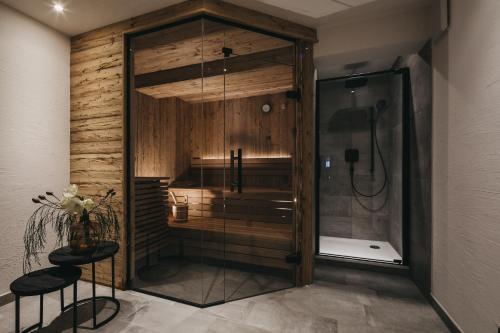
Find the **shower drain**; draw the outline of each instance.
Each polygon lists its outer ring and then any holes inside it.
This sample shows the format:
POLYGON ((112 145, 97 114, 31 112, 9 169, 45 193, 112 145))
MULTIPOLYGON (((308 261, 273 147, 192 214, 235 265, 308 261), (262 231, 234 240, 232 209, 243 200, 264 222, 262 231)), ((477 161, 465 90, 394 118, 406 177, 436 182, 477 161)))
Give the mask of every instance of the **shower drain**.
POLYGON ((380 246, 376 245, 370 245, 370 248, 375 249, 380 249, 380 246))

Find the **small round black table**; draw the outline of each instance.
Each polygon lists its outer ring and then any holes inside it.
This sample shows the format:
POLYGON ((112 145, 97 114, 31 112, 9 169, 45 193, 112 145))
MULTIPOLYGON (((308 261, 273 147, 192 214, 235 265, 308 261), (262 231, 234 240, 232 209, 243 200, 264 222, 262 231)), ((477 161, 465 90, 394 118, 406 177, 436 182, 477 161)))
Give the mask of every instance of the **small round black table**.
MULTIPOLYGON (((92 301, 93 324, 91 329, 96 329, 106 324, 114 318, 118 313, 120 309, 120 303, 115 297, 115 262, 114 257, 119 249, 118 243, 111 241, 101 241, 94 252, 87 254, 73 254, 71 248, 68 246, 62 247, 53 251, 49 255, 49 260, 52 264, 62 266, 74 266, 88 264, 92 264, 92 297, 80 300, 77 304, 84 304, 92 301), (111 257, 112 279, 112 296, 96 296, 95 263, 111 257), (99 323, 97 323, 96 312, 96 300, 108 300, 112 302, 117 306, 113 314, 99 323)), ((61 290, 61 307, 65 309, 63 302, 63 295, 61 290)), ((66 308, 71 306, 70 304, 66 308)))
MULTIPOLYGON (((20 296, 40 296, 40 318, 38 323, 25 329, 23 332, 29 332, 38 327, 40 330, 43 326, 43 295, 49 293, 60 290, 63 296, 63 289, 73 284, 73 332, 77 332, 77 282, 81 275, 81 269, 77 267, 51 267, 32 272, 21 277, 12 282, 10 286, 10 290, 15 296, 15 332, 20 333, 20 296)), ((64 312, 67 308, 62 307, 60 312, 64 312)))

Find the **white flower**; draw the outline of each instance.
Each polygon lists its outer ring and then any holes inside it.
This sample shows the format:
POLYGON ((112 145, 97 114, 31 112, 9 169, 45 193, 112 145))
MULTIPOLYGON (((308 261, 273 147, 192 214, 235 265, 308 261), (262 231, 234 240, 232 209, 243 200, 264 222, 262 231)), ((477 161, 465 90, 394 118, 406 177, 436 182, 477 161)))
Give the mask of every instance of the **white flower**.
POLYGON ((82 214, 83 210, 85 209, 89 212, 96 206, 91 198, 82 200, 78 193, 78 186, 73 184, 72 184, 63 191, 63 198, 60 203, 61 208, 65 209, 68 212, 72 214, 82 214))
POLYGON ((81 214, 83 210, 83 201, 81 200, 77 197, 64 197, 60 204, 62 208, 63 208, 70 213, 75 214, 81 214))
POLYGON ((82 205, 83 209, 86 209, 87 211, 88 212, 92 210, 93 209, 95 205, 92 199, 85 199, 84 201, 83 199, 82 205))
POLYGON ((66 198, 72 198, 76 196, 77 196, 78 192, 78 187, 76 184, 72 184, 66 188, 63 192, 63 197, 66 198))

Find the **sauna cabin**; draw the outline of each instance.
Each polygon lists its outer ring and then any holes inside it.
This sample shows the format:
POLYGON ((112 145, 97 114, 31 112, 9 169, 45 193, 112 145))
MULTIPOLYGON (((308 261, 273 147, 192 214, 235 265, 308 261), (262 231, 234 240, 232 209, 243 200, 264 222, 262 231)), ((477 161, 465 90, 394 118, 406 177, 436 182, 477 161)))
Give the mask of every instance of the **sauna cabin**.
POLYGON ((206 18, 202 18, 139 34, 130 39, 129 77, 130 117, 130 153, 131 157, 130 194, 133 199, 131 210, 132 287, 146 292, 196 304, 210 304, 223 300, 235 299, 295 285, 296 260, 294 178, 296 139, 297 79, 296 46, 294 41, 206 18))

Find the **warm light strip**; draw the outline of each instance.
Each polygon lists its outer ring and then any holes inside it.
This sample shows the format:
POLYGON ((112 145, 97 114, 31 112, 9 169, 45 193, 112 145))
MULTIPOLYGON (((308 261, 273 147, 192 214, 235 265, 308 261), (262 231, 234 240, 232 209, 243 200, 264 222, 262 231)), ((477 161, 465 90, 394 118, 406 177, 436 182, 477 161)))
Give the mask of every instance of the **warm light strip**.
MULTIPOLYGON (((252 155, 246 156, 248 155, 244 155, 243 157, 249 159, 270 159, 268 158, 277 159, 288 159, 292 157, 291 155, 280 156, 276 155, 259 155, 261 156, 252 155)), ((208 156, 207 157, 203 157, 200 159, 205 160, 219 160, 224 159, 224 157, 208 156)), ((229 159, 229 155, 225 158, 229 159)))

